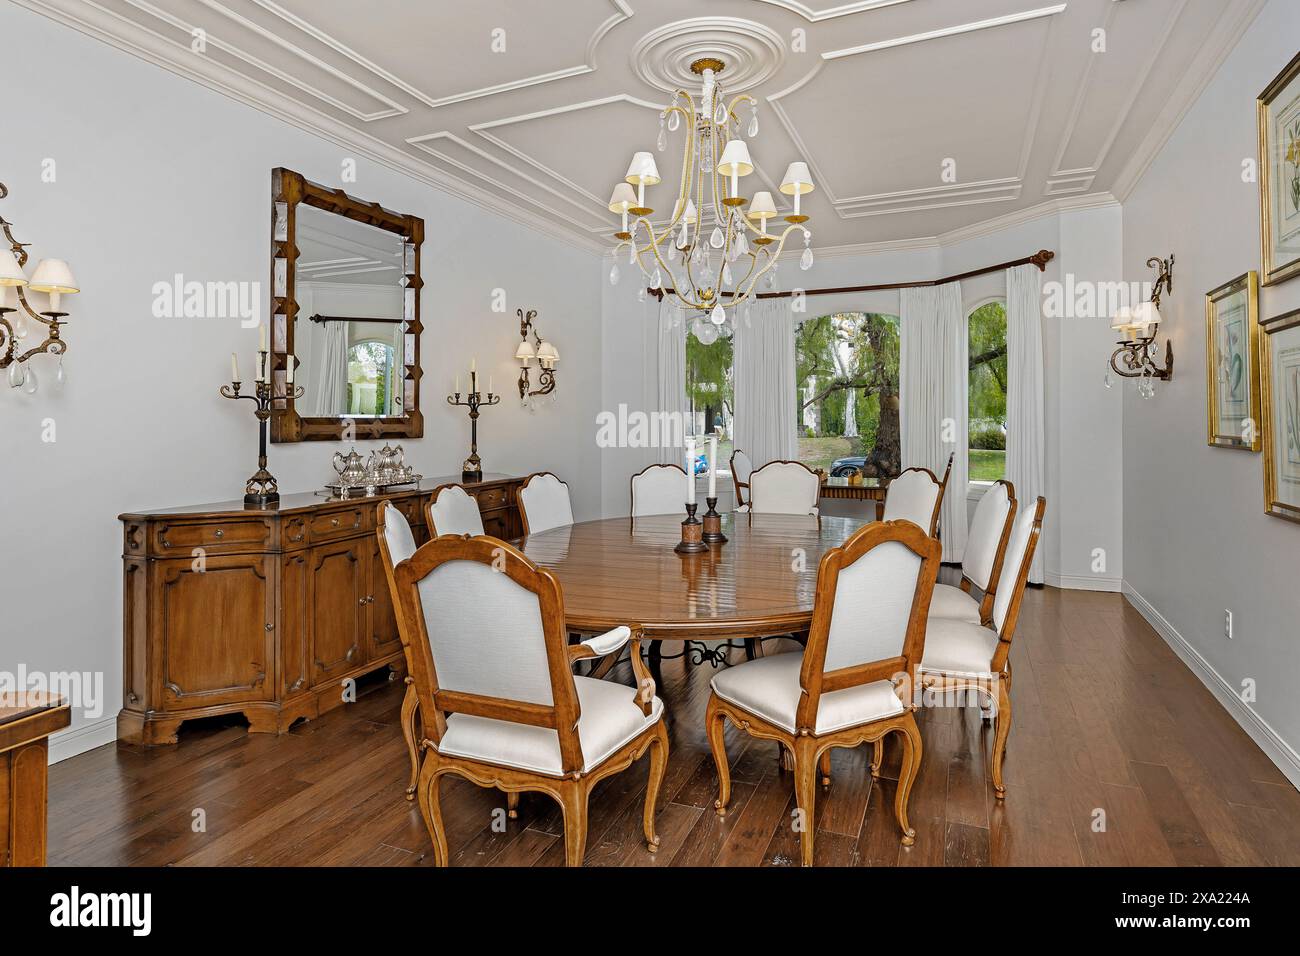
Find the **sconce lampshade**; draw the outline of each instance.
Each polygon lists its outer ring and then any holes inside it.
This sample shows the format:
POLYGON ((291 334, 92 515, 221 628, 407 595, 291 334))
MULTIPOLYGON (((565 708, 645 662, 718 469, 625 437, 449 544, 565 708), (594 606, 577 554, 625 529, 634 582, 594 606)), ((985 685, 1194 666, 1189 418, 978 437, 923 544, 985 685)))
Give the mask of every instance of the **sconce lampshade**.
POLYGON ((734 173, 739 176, 745 176, 753 172, 753 166, 746 143, 739 139, 733 139, 727 143, 717 166, 718 173, 724 176, 730 176, 734 173))
POLYGON ((747 213, 749 218, 764 220, 776 216, 777 211, 770 192, 760 191, 754 195, 747 213))
POLYGON ((68 294, 80 291, 67 263, 57 259, 42 259, 38 265, 29 284, 30 289, 37 292, 68 294))
POLYGON ((520 362, 521 366, 527 367, 529 363, 535 356, 533 346, 526 340, 520 342, 515 355, 516 360, 520 362))
POLYGON ((17 286, 27 285, 28 281, 18 264, 16 258, 9 249, 0 248, 0 287, 17 286))
POLYGON ((1115 330, 1123 330, 1135 325, 1135 320, 1133 310, 1127 306, 1121 306, 1116 310, 1111 323, 1111 328, 1115 330))
POLYGON ((543 341, 537 350, 537 357, 539 361, 547 367, 552 367, 559 361, 559 353, 551 343, 543 341))
POLYGON ((1148 301, 1140 304, 1132 310, 1132 321, 1134 325, 1139 325, 1149 329, 1160 322, 1160 315, 1157 307, 1154 302, 1148 301))
POLYGON ((616 185, 610 198, 608 207, 611 212, 618 213, 637 205, 636 195, 629 183, 621 182, 616 185))
POLYGON ((793 196, 796 192, 802 195, 813 191, 814 186, 807 164, 803 162, 792 162, 787 168, 780 190, 784 194, 793 196))
POLYGON ((661 182, 660 177, 652 153, 645 151, 635 153, 627 171, 626 180, 629 184, 650 186, 661 182))

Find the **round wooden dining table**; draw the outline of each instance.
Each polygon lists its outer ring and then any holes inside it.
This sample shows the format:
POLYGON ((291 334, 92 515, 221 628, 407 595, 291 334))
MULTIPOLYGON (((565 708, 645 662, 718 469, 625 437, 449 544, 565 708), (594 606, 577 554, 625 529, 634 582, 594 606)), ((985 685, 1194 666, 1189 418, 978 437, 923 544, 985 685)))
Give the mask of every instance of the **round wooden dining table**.
POLYGON ((852 518, 750 514, 723 514, 722 530, 729 540, 703 553, 680 555, 673 550, 681 538, 681 515, 612 518, 577 523, 525 536, 517 545, 530 559, 553 572, 562 584, 566 625, 571 632, 600 633, 621 625, 642 629, 644 639, 702 641, 765 637, 807 631, 811 622, 819 563, 824 552, 845 542, 864 522, 852 518))

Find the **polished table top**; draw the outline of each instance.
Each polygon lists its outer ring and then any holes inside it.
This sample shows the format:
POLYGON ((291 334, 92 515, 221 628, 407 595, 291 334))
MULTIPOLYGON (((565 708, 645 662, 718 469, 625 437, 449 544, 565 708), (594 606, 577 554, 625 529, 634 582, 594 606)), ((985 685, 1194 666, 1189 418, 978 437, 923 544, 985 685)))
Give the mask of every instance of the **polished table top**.
POLYGON ((722 530, 729 540, 706 553, 681 556, 672 551, 680 539, 680 515, 603 519, 557 528, 522 538, 517 546, 534 562, 551 570, 562 583, 567 627, 575 631, 600 632, 620 625, 641 626, 647 637, 663 639, 716 639, 763 636, 806 630, 810 626, 819 561, 824 553, 845 540, 864 523, 852 518, 730 514, 722 516, 722 530))

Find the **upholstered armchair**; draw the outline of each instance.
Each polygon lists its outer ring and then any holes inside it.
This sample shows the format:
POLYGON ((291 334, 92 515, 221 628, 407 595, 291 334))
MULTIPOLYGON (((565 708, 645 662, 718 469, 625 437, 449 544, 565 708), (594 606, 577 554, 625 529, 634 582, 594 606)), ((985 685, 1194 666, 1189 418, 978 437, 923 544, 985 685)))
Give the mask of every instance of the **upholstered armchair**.
POLYGON ((553 528, 573 524, 573 517, 568 485, 552 473, 544 472, 530 475, 519 489, 518 498, 524 534, 535 534, 553 528))
POLYGON ((425 515, 430 537, 435 537, 446 534, 465 535, 480 535, 485 533, 481 514, 475 500, 458 484, 446 484, 435 489, 425 507, 425 515))
POLYGON ((990 621, 995 591, 1000 578, 1006 548, 1017 509, 1014 487, 1010 482, 1001 479, 985 491, 977 507, 971 524, 962 562, 962 578, 959 586, 936 584, 930 612, 931 616, 986 624, 990 621), (983 597, 978 601, 971 593, 977 589, 983 597))
POLYGON ((894 807, 904 846, 915 842, 907 814, 909 796, 919 766, 922 742, 914 717, 912 691, 917 667, 924 652, 929 605, 940 562, 940 543, 915 524, 899 521, 867 524, 840 546, 827 552, 820 561, 812 623, 804 653, 785 653, 741 663, 714 676, 706 714, 706 727, 719 779, 718 814, 725 814, 730 797, 730 779, 724 736, 726 720, 753 736, 778 741, 793 758, 796 800, 802 822, 801 857, 804 866, 814 860, 814 804, 819 761, 834 747, 853 747, 897 733, 903 738, 904 755, 894 807))
POLYGON ((817 515, 821 481, 820 475, 799 462, 787 461, 771 461, 749 474, 749 502, 739 506, 737 511, 764 514, 817 515))
POLYGON ((683 513, 686 498, 685 485, 686 474, 683 468, 674 464, 657 464, 649 466, 631 478, 631 517, 683 513))
POLYGON ((448 864, 448 848, 439 799, 439 780, 450 773, 507 792, 512 810, 521 791, 540 791, 559 802, 564 818, 566 864, 580 866, 585 849, 588 797, 595 783, 628 767, 649 750, 650 772, 643 817, 644 836, 652 853, 660 843, 654 827, 655 807, 668 756, 668 739, 653 679, 640 660, 639 642, 626 626, 569 647, 564 624, 563 598, 558 580, 512 546, 495 538, 443 536, 431 540, 392 568, 399 618, 423 726, 417 796, 433 845, 436 865, 448 864), (617 653, 631 639, 635 687, 573 675, 573 663, 617 653))

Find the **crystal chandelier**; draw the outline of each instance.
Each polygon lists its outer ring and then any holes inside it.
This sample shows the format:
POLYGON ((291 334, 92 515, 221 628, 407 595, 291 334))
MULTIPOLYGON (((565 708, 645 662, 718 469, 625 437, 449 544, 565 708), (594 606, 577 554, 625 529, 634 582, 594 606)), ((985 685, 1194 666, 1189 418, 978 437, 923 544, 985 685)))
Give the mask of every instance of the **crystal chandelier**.
POLYGON ((793 212, 783 218, 788 225, 778 233, 769 232, 769 221, 779 214, 770 191, 756 191, 750 199, 741 195, 740 180, 755 170, 745 140, 739 137, 740 119, 736 112, 748 103, 751 112, 746 135, 752 139, 758 132, 757 100, 747 94, 736 95, 728 104, 717 78, 725 63, 715 58, 702 58, 691 64, 691 71, 703 78, 698 100, 685 90, 677 90, 661 114, 657 150, 665 151, 669 133, 685 123, 686 136, 681 179, 671 220, 657 229, 649 217, 655 212, 647 204, 646 189, 661 182, 652 152, 635 152, 624 182, 617 183, 607 208, 622 217, 609 281, 617 283, 619 275, 618 256, 626 249, 628 265, 636 265, 652 289, 670 290, 682 306, 722 327, 730 311, 753 298, 758 281, 773 270, 790 233, 802 231, 805 247, 800 264, 805 271, 813 266, 812 233, 803 225, 810 217, 801 213, 801 196, 815 189, 806 162, 790 163, 779 190, 793 198, 793 212), (713 227, 707 239, 703 233, 709 224, 713 227))

